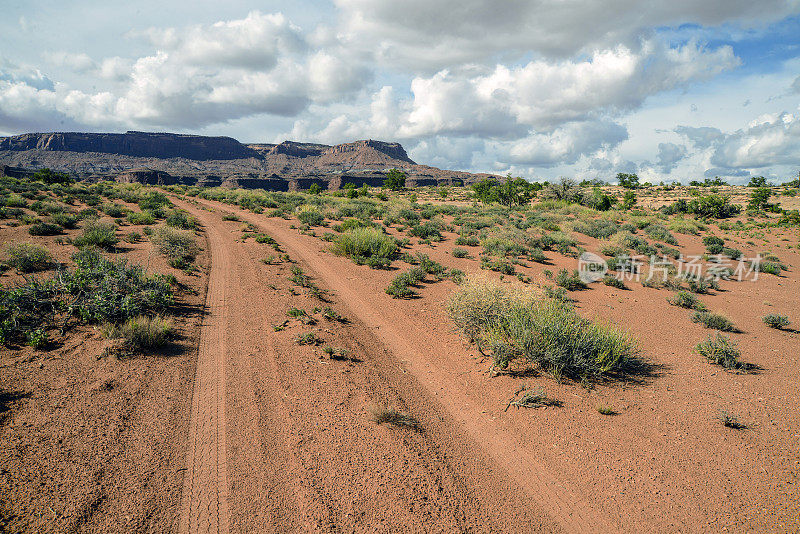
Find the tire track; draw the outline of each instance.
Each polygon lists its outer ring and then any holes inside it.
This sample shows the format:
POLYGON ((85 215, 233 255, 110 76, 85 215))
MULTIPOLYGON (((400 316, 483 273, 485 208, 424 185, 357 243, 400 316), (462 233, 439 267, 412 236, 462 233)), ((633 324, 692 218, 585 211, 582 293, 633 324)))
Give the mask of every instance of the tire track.
POLYGON ((180 533, 228 533, 229 527, 226 445, 224 356, 225 352, 225 329, 227 318, 226 279, 230 263, 227 250, 222 244, 222 238, 214 226, 206 226, 211 259, 211 266, 206 302, 206 312, 202 323, 190 419, 186 469, 182 499, 180 533))
MULTIPOLYGON (((465 404, 452 401, 446 404, 448 411, 460 421, 467 432, 476 442, 484 445, 484 450, 520 484, 544 510, 568 532, 592 533, 609 532, 616 530, 604 513, 596 509, 568 483, 560 479, 544 465, 531 456, 530 452, 512 436, 482 418, 475 407, 467 409, 465 404)), ((397 358, 408 362, 408 369, 422 385, 434 392, 440 384, 432 379, 448 380, 445 370, 432 369, 432 365, 419 351, 412 339, 424 339, 424 335, 419 332, 402 332, 377 309, 374 303, 357 290, 335 266, 326 261, 311 245, 289 230, 279 224, 240 209, 233 209, 242 219, 266 230, 292 254, 297 256, 315 272, 365 324, 375 329, 385 344, 397 358)), ((448 389, 454 391, 459 388, 453 381, 448 389)))

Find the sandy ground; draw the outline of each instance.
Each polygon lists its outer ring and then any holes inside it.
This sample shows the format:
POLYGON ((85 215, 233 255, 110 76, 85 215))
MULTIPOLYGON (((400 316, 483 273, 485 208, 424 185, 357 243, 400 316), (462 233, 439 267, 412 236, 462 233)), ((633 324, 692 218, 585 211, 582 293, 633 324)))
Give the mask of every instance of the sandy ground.
MULTIPOLYGON (((635 382, 598 384, 591 388, 541 375, 489 377, 489 364, 453 328, 443 306, 455 286, 450 280, 424 284, 417 299, 395 300, 383 291, 398 271, 373 270, 329 253, 330 244, 290 227, 295 221, 265 217, 211 201, 175 201, 202 222, 206 245, 200 275, 188 276, 171 269, 142 241, 123 255, 156 271, 175 272, 188 289, 182 295, 181 337, 169 354, 123 359, 98 358, 103 340, 93 328, 81 328, 49 352, 3 349, 0 365, 3 395, 0 428, 0 496, 8 530, 30 532, 373 532, 377 531, 474 532, 794 532, 800 530, 800 431, 797 332, 769 330, 760 320, 765 313, 783 313, 800 322, 800 256, 785 246, 797 242, 797 235, 780 231, 761 239, 726 237, 749 256, 770 248, 791 268, 781 277, 762 274, 758 282, 722 282, 721 290, 700 299, 735 322, 743 360, 759 367, 754 374, 733 374, 708 364, 691 351, 709 332, 690 320, 690 312, 667 304, 668 292, 630 283, 628 292, 593 283, 588 290, 572 293, 581 314, 613 321, 637 337, 654 373, 635 382), (544 390, 563 405, 533 410, 506 408, 511 395, 523 384, 544 390), (241 235, 245 222, 272 236, 295 263, 266 264, 261 260, 278 252, 241 235), (419 429, 378 425, 370 419, 375 406, 390 406, 419 420, 419 429), (323 291, 320 296, 291 282, 291 266, 300 266, 323 291), (736 431, 722 426, 717 418, 722 409, 736 415, 748 428, 736 431), (347 319, 344 323, 322 317, 325 306, 347 319), (314 332, 318 344, 299 345, 298 336, 314 332), (314 320, 287 316, 291 308, 303 309, 314 320), (618 413, 606 417, 595 410, 601 402, 618 413), (222 221, 222 214, 235 212, 243 221, 222 221), (344 356, 330 358, 325 346, 344 356)), ((461 260, 451 257, 455 235, 447 234, 443 244, 413 246, 444 265, 478 273, 478 248, 461 260)), ((0 241, 44 242, 64 262, 75 248, 28 236, 24 228, 2 228, 0 241)), ((544 269, 575 268, 576 260, 548 252, 549 265, 534 264, 518 269, 538 282, 545 282, 544 269)), ((704 250, 698 237, 677 235, 685 254, 704 250)), ((583 246, 592 251, 597 241, 582 236, 583 246)))
MULTIPOLYGON (((191 276, 170 268, 145 240, 134 244, 121 242, 118 257, 147 267, 150 272, 174 273, 183 286, 177 292, 176 317, 177 338, 161 353, 122 358, 103 357, 104 339, 93 326, 78 326, 43 352, 27 347, 0 350, 0 388, 3 398, 0 425, 0 499, 3 509, 4 529, 11 532, 175 532, 179 515, 186 439, 199 324, 206 286, 208 255, 203 251, 197 261, 206 268, 191 276)), ((57 245, 53 237, 30 237, 25 226, 14 228, 3 225, 0 231, 2 250, 10 243, 27 242, 46 246, 59 263, 67 263, 76 249, 70 245, 57 245)), ((0 279, 4 285, 12 285, 22 278, 13 271, 7 271, 0 279)), ((125 225, 118 234, 141 231, 141 227, 125 225)), ((79 235, 80 230, 70 230, 62 237, 79 235)), ((41 278, 51 273, 36 273, 41 278)))
MULTIPOLYGON (((442 305, 454 285, 448 281, 425 285, 420 299, 397 301, 382 292, 396 272, 370 270, 328 252, 329 244, 290 228, 291 222, 248 213, 212 202, 201 202, 218 210, 232 211, 272 235, 322 286, 332 291, 343 314, 364 325, 364 333, 346 336, 352 340, 367 340, 374 353, 358 358, 402 371, 420 393, 416 400, 400 395, 405 407, 423 422, 426 437, 450 452, 457 442, 488 467, 478 472, 453 472, 471 492, 489 485, 479 474, 490 472, 530 504, 514 508, 513 518, 527 509, 568 531, 794 531, 800 525, 797 484, 800 439, 797 409, 797 333, 769 330, 759 318, 770 311, 797 315, 798 255, 784 249, 778 253, 792 269, 781 278, 765 275, 757 282, 724 282, 721 292, 703 298, 712 309, 730 316, 744 333, 736 334, 745 360, 761 368, 756 374, 738 375, 712 367, 691 351, 709 332, 690 321, 688 311, 667 305, 668 292, 628 284, 635 289, 622 292, 599 284, 575 295, 582 314, 606 318, 628 329, 641 340, 643 352, 657 371, 639 383, 599 385, 588 390, 575 383, 559 383, 548 377, 487 377, 487 365, 453 330, 442 305), (503 411, 509 398, 523 380, 530 386, 541 386, 564 404, 560 409, 503 411), (749 427, 741 432, 723 427, 716 418, 722 409, 735 414, 749 427), (598 403, 610 404, 619 414, 611 417, 596 413, 598 403), (444 435, 437 427, 437 416, 453 425, 444 435)), ((258 354, 275 346, 273 372, 286 372, 297 353, 310 352, 306 366, 337 365, 319 360, 318 351, 292 345, 299 331, 314 330, 300 325, 273 334, 262 323, 264 341, 252 342, 259 325, 252 324, 237 353, 253 353, 248 366, 263 359, 258 354)), ((245 447, 234 423, 228 429, 231 526, 251 525, 253 494, 237 477, 257 472, 257 464, 239 468, 233 456, 259 457, 232 450, 245 447)), ((304 517, 311 509, 319 512, 312 525, 348 525, 340 509, 323 509, 283 496, 257 506, 260 511, 291 503, 295 511, 285 517, 304 517)), ((283 399, 296 433, 286 435, 292 455, 303 455, 305 427, 295 415, 310 401, 305 393, 286 386, 283 399)), ((370 427, 365 406, 375 400, 374 396, 349 399, 334 413, 351 423, 340 428, 349 435, 356 428, 398 435, 396 430, 370 427)), ((468 272, 478 270, 477 259, 456 259, 449 255, 454 235, 435 248, 422 247, 433 259, 468 272)), ((242 410, 236 400, 245 382, 234 382, 242 367, 227 363, 228 421, 242 410)), ((307 391, 324 391, 326 396, 356 395, 360 388, 322 385, 314 380, 307 391)), ((553 255, 551 266, 533 266, 524 271, 539 280, 545 268, 572 267, 575 260, 553 255)), ((243 271, 236 275, 241 282, 260 280, 246 294, 270 287, 264 274, 243 271)), ((260 306, 273 308, 288 286, 284 279, 260 306)), ((703 250, 698 237, 678 236, 687 253, 703 250)), ((365 524, 379 524, 379 515, 373 507, 364 517, 365 524)), ((329 496, 352 491, 351 483, 342 483, 329 496)), ((318 411, 312 419, 328 430, 332 427, 318 411)), ((482 512, 481 531, 497 518, 482 512)), ((252 265, 272 250, 262 246, 252 265)), ((276 310, 273 321, 283 321, 285 308, 276 310)), ((311 473, 320 477, 324 460, 311 473)), ((270 420, 282 420, 280 413, 270 415, 270 420)))

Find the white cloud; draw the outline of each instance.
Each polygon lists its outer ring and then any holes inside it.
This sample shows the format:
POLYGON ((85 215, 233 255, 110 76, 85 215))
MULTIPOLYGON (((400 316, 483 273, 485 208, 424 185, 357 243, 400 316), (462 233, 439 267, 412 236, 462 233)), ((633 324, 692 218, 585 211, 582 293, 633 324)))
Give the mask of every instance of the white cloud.
POLYGON ((657 165, 664 174, 669 174, 677 165, 677 164, 687 156, 687 150, 685 146, 672 143, 658 143, 657 165))
POLYGON ((688 24, 717 25, 730 22, 752 27, 777 20, 797 10, 794 0, 766 0, 755 3, 749 0, 708 0, 702 3, 691 0, 677 0, 666 2, 659 0, 616 0, 600 2, 593 0, 539 0, 503 2, 501 6, 494 0, 410 0, 403 2, 392 0, 334 0, 341 11, 344 38, 371 51, 387 63, 437 70, 447 66, 488 60, 498 54, 514 58, 532 52, 540 56, 563 58, 621 44, 635 46, 641 37, 650 35, 654 27, 688 24))
POLYGON ((639 53, 621 46, 611 50, 597 51, 584 61, 571 60, 552 63, 540 59, 513 69, 499 64, 490 73, 473 75, 471 71, 455 73, 443 70, 428 78, 415 78, 410 86, 413 96, 412 109, 399 133, 403 137, 419 137, 429 135, 479 135, 501 138, 520 138, 531 130, 549 132, 569 122, 593 120, 606 114, 613 114, 638 108, 648 96, 683 85, 691 81, 704 80, 735 67, 739 62, 729 46, 707 51, 693 42, 676 49, 652 42, 644 42, 639 53))
POLYGON ((800 115, 785 112, 759 117, 744 128, 723 136, 714 143, 711 163, 722 168, 757 169, 779 165, 797 165, 800 149, 800 115))
MULTIPOLYGON (((312 102, 329 103, 347 99, 360 90, 370 77, 370 73, 359 61, 351 61, 344 50, 311 49, 299 29, 280 14, 263 14, 255 10, 242 19, 184 28, 149 29, 132 35, 143 36, 159 50, 132 61, 117 57, 106 57, 98 63, 87 55, 61 52, 46 54, 50 63, 78 73, 91 73, 99 78, 121 83, 113 92, 90 93, 55 86, 41 74, 22 76, 0 64, 0 80, 25 84, 27 88, 0 87, 0 91, 11 91, 17 110, 35 108, 40 117, 50 113, 54 122, 68 120, 91 126, 155 127, 173 129, 198 128, 263 113, 279 116, 296 116, 312 102)), ((16 113, 20 122, 24 124, 24 113, 16 113)))

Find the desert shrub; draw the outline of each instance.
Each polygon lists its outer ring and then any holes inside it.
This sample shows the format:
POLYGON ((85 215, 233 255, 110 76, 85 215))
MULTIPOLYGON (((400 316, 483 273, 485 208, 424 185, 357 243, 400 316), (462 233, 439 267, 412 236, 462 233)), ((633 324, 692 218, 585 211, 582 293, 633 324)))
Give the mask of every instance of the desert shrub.
POLYGON ((9 258, 6 263, 20 272, 27 273, 41 271, 49 269, 52 265, 52 255, 43 247, 37 245, 25 243, 11 245, 8 249, 9 258))
POLYGON ((683 308, 701 311, 705 311, 706 309, 705 305, 692 293, 685 291, 679 291, 670 298, 667 299, 670 304, 683 308))
POLYGON ((521 287, 513 287, 474 276, 465 281, 451 296, 448 303, 448 313, 456 325, 483 350, 490 349, 496 368, 505 369, 516 359, 528 361, 555 375, 576 378, 598 377, 621 370, 637 356, 638 350, 634 341, 627 335, 608 325, 581 318, 570 304, 538 295, 521 287))
POLYGON ((77 227, 78 222, 80 218, 77 214, 66 213, 62 212, 63 213, 57 213, 51 216, 50 220, 54 223, 66 229, 73 229, 77 227))
POLYGON ((119 241, 116 235, 116 224, 109 222, 102 222, 95 220, 86 223, 81 235, 75 238, 73 244, 79 248, 86 246, 93 246, 105 249, 112 249, 119 241))
POLYGON ((605 219, 593 219, 586 221, 576 221, 573 225, 574 231, 599 239, 608 238, 619 230, 619 226, 613 221, 605 219))
POLYGON ((120 218, 126 216, 128 212, 127 208, 121 205, 113 203, 108 203, 103 205, 101 209, 104 213, 110 217, 115 218, 120 218))
POLYGON ((454 248, 452 252, 452 255, 456 258, 464 258, 468 257, 469 254, 467 250, 459 248, 454 248))
POLYGON ((736 329, 733 323, 727 318, 721 315, 706 311, 696 311, 692 317, 692 321, 696 323, 702 324, 707 328, 728 332, 735 331, 736 329))
POLYGON ((515 269, 513 264, 503 259, 499 259, 493 260, 488 257, 481 257, 481 269, 486 269, 498 272, 507 275, 511 275, 515 274, 515 269))
POLYGON ((714 194, 710 194, 691 200, 688 204, 688 212, 703 217, 718 219, 723 219, 735 216, 742 210, 739 206, 730 204, 730 198, 714 194))
POLYGON ((706 358, 710 363, 722 366, 727 369, 741 370, 748 369, 748 365, 739 361, 740 352, 735 341, 723 334, 717 333, 716 337, 710 336, 704 341, 696 345, 695 350, 698 354, 706 358))
POLYGON ((130 348, 138 350, 154 350, 164 346, 175 332, 174 321, 161 315, 149 316, 142 315, 130 318, 120 325, 108 325, 105 329, 106 336, 112 338, 122 338, 130 348))
POLYGON ((693 293, 702 294, 707 294, 709 291, 709 289, 718 289, 718 286, 716 286, 716 282, 711 279, 703 278, 686 278, 688 286, 689 291, 693 293))
POLYGON ((442 236, 441 235, 439 226, 432 222, 427 222, 422 224, 414 225, 408 232, 410 236, 414 236, 423 239, 440 240, 442 236))
POLYGON ((679 218, 669 221, 667 224, 668 229, 674 232, 684 234, 699 235, 701 230, 707 229, 706 225, 692 219, 679 218))
POLYGON ((574 270, 571 274, 567 269, 560 269, 555 277, 555 283, 559 286, 564 288, 569 291, 572 291, 580 289, 585 289, 586 285, 580 277, 578 271, 574 270))
POLYGON ((299 212, 297 216, 299 221, 310 226, 320 226, 324 222, 324 218, 323 214, 318 211, 314 209, 307 209, 299 212))
POLYGON ((703 245, 707 247, 711 245, 717 245, 721 247, 726 243, 723 239, 716 236, 704 236, 702 240, 703 245))
POLYGON ((623 281, 616 277, 607 275, 602 280, 605 285, 613 287, 620 289, 627 289, 627 288, 623 281))
POLYGON ((188 230, 193 229, 197 227, 197 222, 195 218, 190 216, 186 211, 176 209, 169 212, 165 221, 168 226, 188 230))
POLYGON ((29 234, 33 236, 50 236, 57 235, 63 233, 62 227, 60 225, 51 223, 40 222, 30 226, 28 230, 29 234))
POLYGON ((238 215, 237 215, 233 213, 224 213, 222 216, 222 220, 225 221, 231 221, 236 222, 241 220, 238 215))
POLYGON ((150 240, 159 252, 170 260, 187 263, 193 261, 199 251, 194 235, 189 232, 179 230, 167 227, 158 227, 151 237, 150 240))
POLYGON ((477 236, 459 236, 455 241, 455 245, 466 246, 480 246, 480 241, 477 236))
POLYGON ((759 271, 765 273, 780 276, 783 266, 781 263, 770 261, 761 261, 763 262, 753 264, 753 267, 759 271))
POLYGON ((12 193, 5 200, 5 206, 11 208, 25 208, 28 206, 28 202, 22 196, 12 193))
POLYGON ((147 211, 154 212, 164 207, 171 205, 171 202, 165 194, 155 191, 150 191, 141 198, 138 202, 139 208, 143 211, 147 211))
POLYGON ((388 262, 396 257, 399 247, 393 238, 374 228, 356 228, 345 232, 335 238, 334 245, 334 251, 339 254, 347 256, 356 261, 363 261, 372 258, 388 262))
POLYGON ((89 249, 72 256, 77 266, 74 272, 64 272, 59 278, 61 287, 75 299, 70 305, 69 310, 83 320, 89 322, 112 322, 117 323, 148 312, 165 310, 173 301, 172 289, 166 278, 160 275, 148 276, 141 266, 129 266, 123 261, 115 262, 104 258, 95 251, 89 249))
POLYGON ((653 239, 672 245, 677 245, 678 241, 670 231, 664 226, 660 224, 651 224, 645 228, 645 232, 653 239))
POLYGON ((130 224, 137 225, 151 225, 155 223, 156 219, 152 212, 148 211, 142 211, 140 212, 132 212, 127 215, 127 219, 130 224))
POLYGON ((414 276, 410 271, 397 275, 386 289, 385 292, 395 298, 411 298, 417 295, 410 287, 416 283, 414 280, 414 276))
POLYGON ((743 255, 741 251, 735 248, 723 247, 720 253, 734 260, 740 259, 743 255))
POLYGON ((46 332, 46 327, 54 322, 55 315, 64 307, 60 292, 52 280, 44 281, 33 279, 23 285, 12 288, 0 288, 0 344, 7 345, 14 343, 28 343, 42 338, 42 332, 46 332))
POLYGON ((770 314, 762 317, 763 322, 768 326, 775 329, 782 329, 787 327, 790 325, 790 321, 787 316, 775 314, 770 314))

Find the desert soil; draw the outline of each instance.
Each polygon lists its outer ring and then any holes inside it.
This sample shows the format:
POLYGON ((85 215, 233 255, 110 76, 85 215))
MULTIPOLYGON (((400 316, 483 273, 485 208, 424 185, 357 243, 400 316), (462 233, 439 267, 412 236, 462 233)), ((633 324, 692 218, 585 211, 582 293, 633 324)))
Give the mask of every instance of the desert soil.
MULTIPOLYGON (((792 268, 780 278, 763 274, 758 282, 725 282, 717 295, 702 297, 714 310, 729 316, 744 333, 736 335, 745 361, 759 366, 753 374, 733 374, 707 364, 691 348, 709 332, 689 320, 689 311, 667 305, 668 292, 632 284, 623 292, 600 284, 574 294, 581 315, 609 320, 635 334, 655 372, 634 382, 597 384, 590 388, 540 375, 489 377, 489 363, 454 330, 443 305, 455 285, 449 280, 424 284, 418 299, 394 300, 383 291, 398 271, 373 270, 331 253, 330 244, 292 228, 293 221, 259 215, 214 201, 174 200, 202 223, 206 244, 199 275, 178 277, 187 289, 181 295, 180 341, 170 354, 120 359, 98 358, 103 346, 99 332, 84 327, 51 352, 18 349, 0 359, 4 410, 0 427, 0 491, 11 530, 30 532, 277 532, 300 531, 363 532, 383 531, 478 532, 791 532, 800 530, 800 429, 797 332, 769 330, 759 319, 766 313, 787 313, 799 320, 800 256, 787 248, 778 254, 792 268), (507 409, 510 397, 522 385, 543 388, 563 405, 541 409, 507 409), (379 425, 370 420, 374 409, 385 405, 414 416, 419 429, 379 425), (292 260, 267 264, 264 258, 281 254, 242 235, 244 223, 271 235, 292 260), (291 282, 292 266, 299 266, 323 292, 318 294, 291 282), (738 415, 748 429, 725 429, 716 418, 721 409, 738 415), (313 332, 320 343, 300 345, 299 336, 313 332), (599 415, 597 404, 610 405, 618 415, 599 415), (327 306, 347 321, 322 317, 327 306), (286 315, 291 308, 306 310, 307 318, 286 315), (223 221, 225 213, 235 213, 242 221, 223 221), (323 348, 332 346, 341 357, 331 358, 323 348)), ((478 272, 477 249, 467 258, 452 258, 453 233, 441 245, 413 247, 446 266, 478 272)), ((126 258, 166 273, 171 269, 143 243, 131 245, 126 258)), ((532 265, 520 271, 544 283, 543 269, 574 268, 574 260, 548 252, 551 265, 532 265)), ((677 236, 686 254, 704 250, 697 237, 677 236)), ((18 229, 3 229, 3 239, 34 241, 18 229)), ((736 243, 749 257, 762 248, 736 243)), ((590 251, 597 242, 581 238, 590 251)), ((69 252, 53 249, 58 259, 69 252)))
MULTIPOLYGON (((292 221, 258 215, 215 202, 182 205, 209 227, 228 228, 231 285, 229 315, 225 369, 228 501, 232 531, 268 528, 366 530, 403 526, 433 530, 570 531, 794 531, 800 526, 797 472, 800 467, 796 378, 798 333, 768 330, 760 321, 761 315, 777 310, 797 311, 798 273, 796 266, 781 278, 763 275, 757 283, 727 281, 711 303, 746 333, 738 338, 745 360, 760 367, 755 374, 737 375, 712 367, 691 351, 709 332, 689 321, 686 311, 666 304, 668 292, 639 287, 620 293, 600 284, 575 295, 582 314, 611 320, 636 334, 656 372, 636 383, 602 384, 590 389, 540 376, 525 379, 529 386, 541 385, 564 406, 539 410, 505 410, 509 398, 520 384, 520 377, 487 377, 488 364, 453 330, 443 306, 454 286, 450 280, 424 286, 420 299, 397 301, 382 292, 396 273, 370 269, 329 253, 329 244, 291 228, 292 221), (309 310, 321 303, 289 282, 289 265, 269 266, 259 262, 273 250, 263 244, 236 242, 242 222, 222 222, 220 212, 232 212, 272 237, 330 295, 338 312, 352 320, 347 326, 323 322, 314 328, 294 319, 282 331, 274 332, 292 306, 309 310), (420 420, 425 432, 379 427, 369 421, 369 405, 383 402, 404 408, 420 420), (314 330, 328 345, 346 347, 359 362, 331 361, 317 348, 296 345, 298 334, 314 330), (721 426, 716 416, 722 409, 738 415, 749 427, 741 433, 721 426), (609 404, 618 414, 610 418, 596 413, 597 404, 609 404)), ((444 244, 423 250, 440 263, 472 272, 479 270, 475 258, 456 260, 449 254, 454 236, 449 234, 444 244)), ((680 235, 685 254, 703 251, 698 237, 680 235)), ((551 268, 571 267, 574 260, 553 255, 551 268)), ((787 250, 779 252, 786 264, 799 266, 797 254, 787 250)), ((542 280, 542 265, 526 273, 542 280)))

